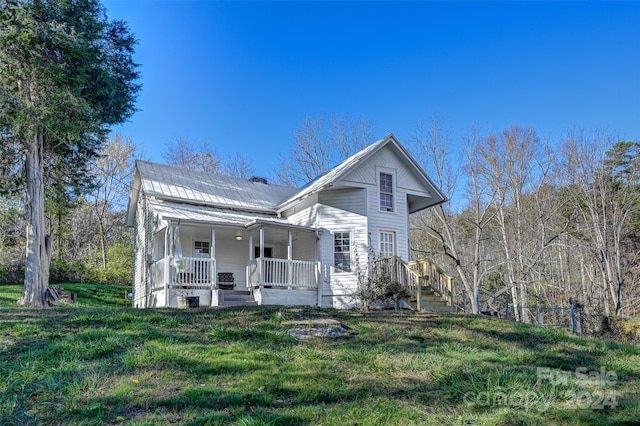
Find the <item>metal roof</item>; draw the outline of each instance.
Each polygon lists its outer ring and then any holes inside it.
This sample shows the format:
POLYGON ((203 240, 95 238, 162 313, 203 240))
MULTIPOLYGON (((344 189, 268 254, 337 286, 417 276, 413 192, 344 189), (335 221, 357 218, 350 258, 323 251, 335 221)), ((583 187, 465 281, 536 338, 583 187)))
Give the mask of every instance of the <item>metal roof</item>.
MULTIPOLYGON (((446 198, 404 147, 399 143, 392 133, 355 154, 301 188, 296 188, 267 184, 259 181, 232 177, 213 173, 208 173, 150 162, 138 160, 130 197, 126 222, 129 227, 134 224, 135 207, 141 189, 148 195, 160 200, 182 203, 192 206, 203 206, 233 210, 227 217, 218 211, 215 216, 223 220, 230 220, 240 214, 239 209, 254 219, 258 218, 257 214, 266 214, 264 220, 275 220, 279 223, 287 223, 274 217, 295 203, 326 188, 336 185, 352 171, 378 151, 388 145, 395 150, 422 180, 432 197, 423 197, 411 196, 410 213, 444 202, 446 198)), ((182 211, 184 215, 192 214, 202 219, 199 215, 205 211, 196 209, 190 212, 182 211)), ((177 209, 177 203, 172 209, 177 209)), ((208 222, 212 220, 202 220, 208 222)))
POLYGON ((179 201, 196 204, 220 207, 241 209, 247 211, 258 211, 272 212, 279 203, 288 198, 298 190, 294 188, 266 184, 259 182, 212 173, 208 173, 155 163, 137 160, 136 164, 141 181, 141 185, 146 194, 161 199, 179 201))
POLYGON ((149 205, 155 214, 159 215, 163 220, 180 221, 188 223, 202 223, 219 225, 238 226, 249 229, 258 224, 266 224, 302 230, 313 231, 315 228, 291 224, 285 219, 280 219, 273 215, 246 212, 174 202, 160 201, 150 201, 149 205))

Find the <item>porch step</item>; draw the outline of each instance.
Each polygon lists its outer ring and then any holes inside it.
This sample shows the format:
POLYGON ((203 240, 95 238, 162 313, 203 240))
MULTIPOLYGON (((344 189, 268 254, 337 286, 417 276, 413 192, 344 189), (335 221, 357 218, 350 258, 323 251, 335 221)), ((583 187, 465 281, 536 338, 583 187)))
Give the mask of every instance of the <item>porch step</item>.
POLYGON ((253 295, 247 290, 221 290, 220 293, 220 302, 219 306, 249 306, 257 304, 254 299, 253 295))
MULTIPOLYGON (((451 307, 441 296, 431 289, 427 288, 422 289, 421 306, 421 311, 446 312, 451 312, 451 307)), ((411 305, 414 309, 417 308, 417 301, 412 299, 411 305)))

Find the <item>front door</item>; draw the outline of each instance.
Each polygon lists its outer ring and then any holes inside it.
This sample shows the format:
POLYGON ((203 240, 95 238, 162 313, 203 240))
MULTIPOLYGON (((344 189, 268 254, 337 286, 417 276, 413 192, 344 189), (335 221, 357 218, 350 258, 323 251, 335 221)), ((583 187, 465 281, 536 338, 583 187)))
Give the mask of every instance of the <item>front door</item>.
MULTIPOLYGON (((267 258, 272 258, 272 247, 264 247, 264 257, 267 258)), ((254 257, 257 258, 260 256, 260 248, 259 246, 255 246, 254 253, 254 257)))

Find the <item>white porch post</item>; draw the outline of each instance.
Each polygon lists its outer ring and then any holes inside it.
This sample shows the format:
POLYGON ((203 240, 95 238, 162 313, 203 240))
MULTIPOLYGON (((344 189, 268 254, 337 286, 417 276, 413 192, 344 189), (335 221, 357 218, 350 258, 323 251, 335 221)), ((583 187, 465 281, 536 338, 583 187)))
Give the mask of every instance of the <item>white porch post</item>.
POLYGON ((211 287, 216 289, 217 285, 217 276, 216 272, 217 268, 216 261, 216 241, 215 237, 216 235, 215 230, 213 227, 211 230, 211 238, 210 255, 211 263, 210 261, 211 266, 210 270, 211 282, 211 287))
POLYGON ((164 272, 164 304, 165 308, 169 308, 169 302, 171 298, 169 296, 169 283, 171 283, 171 260, 173 256, 173 239, 174 235, 173 228, 173 224, 171 221, 167 221, 167 233, 169 237, 167 240, 168 247, 165 253, 164 272))
POLYGON ((171 243, 172 238, 171 221, 168 221, 166 230, 165 231, 165 247, 164 270, 164 279, 165 301, 165 307, 168 307, 169 301, 169 292, 170 270, 170 264, 172 244, 171 243))
POLYGON ((288 245, 287 258, 288 262, 287 263, 287 283, 289 286, 289 290, 293 284, 293 275, 292 277, 293 270, 292 272, 293 265, 291 261, 293 260, 293 256, 292 243, 293 242, 292 233, 289 229, 288 232, 288 245))
POLYGON ((264 238, 265 234, 264 227, 260 227, 259 231, 260 241, 260 245, 259 256, 260 258, 264 258, 264 238))
MULTIPOLYGON (((248 256, 249 262, 255 259, 254 247, 253 232, 249 230, 248 247, 249 251, 248 256)), ((247 288, 249 288, 251 293, 253 294, 254 285, 251 281, 252 274, 251 273, 251 266, 247 262, 245 275, 246 275, 245 283, 247 288)), ((256 267, 257 269, 257 264, 256 267)))
POLYGON ((265 276, 264 278, 265 271, 264 248, 264 240, 265 234, 264 227, 260 227, 259 232, 260 241, 259 242, 260 246, 259 251, 259 263, 260 261, 258 272, 259 270, 259 284, 264 286, 265 282, 265 276))
POLYGON ((319 253, 320 252, 319 248, 321 244, 319 235, 316 232, 316 245, 315 256, 317 265, 316 270, 317 299, 318 308, 322 308, 322 297, 323 293, 322 288, 322 262, 320 258, 319 253))

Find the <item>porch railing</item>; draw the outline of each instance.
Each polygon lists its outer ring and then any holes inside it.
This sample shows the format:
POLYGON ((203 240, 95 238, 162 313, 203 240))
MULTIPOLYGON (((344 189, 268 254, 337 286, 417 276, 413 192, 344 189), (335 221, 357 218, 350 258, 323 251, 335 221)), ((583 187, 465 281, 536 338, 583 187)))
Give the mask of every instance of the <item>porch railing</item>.
POLYGON ((372 262, 370 272, 378 274, 387 274, 394 280, 396 280, 402 284, 413 298, 417 299, 420 287, 430 288, 436 292, 449 306, 453 306, 452 291, 453 282, 452 277, 448 275, 434 263, 427 259, 415 260, 407 263, 398 257, 394 256, 388 258, 377 260, 372 262))
POLYGON ((170 271, 170 279, 169 284, 176 286, 187 286, 196 288, 201 287, 214 287, 216 283, 215 279, 216 273, 216 263, 215 259, 207 258, 183 257, 183 268, 179 272, 173 265, 173 257, 169 257, 170 271))
POLYGON ((294 260, 271 258, 258 258, 247 262, 247 269, 248 285, 252 287, 261 286, 281 287, 304 288, 317 288, 316 269, 316 263, 308 261, 294 260))

